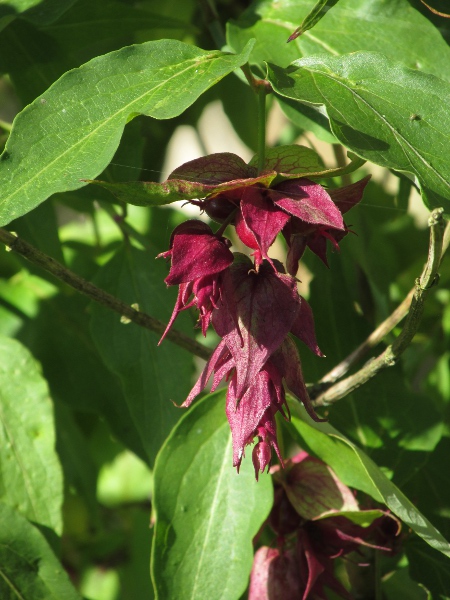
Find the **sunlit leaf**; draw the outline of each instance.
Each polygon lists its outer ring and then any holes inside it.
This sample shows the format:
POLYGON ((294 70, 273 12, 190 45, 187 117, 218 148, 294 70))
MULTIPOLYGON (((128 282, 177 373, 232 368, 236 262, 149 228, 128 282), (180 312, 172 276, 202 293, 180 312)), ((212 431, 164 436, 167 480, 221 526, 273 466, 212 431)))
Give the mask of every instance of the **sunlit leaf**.
POLYGON ((177 600, 181 598, 198 598, 238 600, 246 588, 253 558, 252 539, 267 516, 272 502, 272 487, 270 477, 263 474, 256 483, 250 454, 244 459, 239 475, 232 465, 232 445, 230 429, 225 414, 225 398, 222 391, 196 404, 174 429, 160 453, 155 466, 155 486, 154 505, 156 513, 156 525, 152 554, 152 576, 159 600, 177 600))
POLYGON ((81 180, 95 178, 110 161, 119 143, 124 127, 128 120, 141 113, 159 119, 168 119, 179 115, 212 85, 247 61, 252 44, 239 56, 216 51, 205 51, 174 40, 163 40, 128 47, 94 59, 81 67, 67 73, 31 104, 22 111, 15 121, 4 152, 0 158, 0 179, 2 183, 2 198, 0 202, 0 225, 28 212, 54 193, 77 189, 84 185, 81 180))
POLYGON ((38 530, 23 517, 4 504, 0 502, 0 597, 4 600, 63 600, 82 600, 71 584, 69 578, 62 565, 57 559, 44 537, 38 530))
POLYGON ((0 353, 2 357, 0 368, 0 497, 3 503, 12 506, 22 515, 39 524, 47 526, 60 534, 62 529, 61 509, 63 494, 61 469, 55 449, 55 438, 52 402, 49 397, 47 385, 41 374, 39 367, 28 351, 15 340, 0 337, 0 353))
POLYGON ((450 213, 450 167, 445 155, 450 142, 450 119, 444 98, 450 98, 450 84, 433 76, 402 67, 399 63, 392 62, 380 54, 360 52, 336 58, 323 56, 301 59, 286 69, 271 65, 269 78, 276 91, 282 95, 305 103, 325 106, 333 132, 340 141, 358 155, 379 165, 415 175, 418 179, 426 202, 430 208, 444 206, 450 213))

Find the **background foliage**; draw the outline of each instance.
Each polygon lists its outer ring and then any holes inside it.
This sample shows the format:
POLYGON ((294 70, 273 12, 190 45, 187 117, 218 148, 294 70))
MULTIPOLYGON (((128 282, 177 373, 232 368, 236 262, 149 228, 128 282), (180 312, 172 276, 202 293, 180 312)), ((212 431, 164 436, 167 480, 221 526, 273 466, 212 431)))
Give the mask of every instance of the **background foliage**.
MULTIPOLYGON (((314 383, 350 353, 407 295, 427 258, 428 232, 416 185, 428 209, 441 206, 450 214, 449 163, 450 21, 433 14, 418 0, 338 0, 313 27, 289 44, 285 42, 315 5, 311 0, 217 1, 217 5, 191 0, 98 0, 12 0, 0 3, 0 140, 5 148, 0 159, 0 224, 96 285, 166 323, 176 294, 162 283, 168 266, 153 258, 168 247, 171 230, 187 217, 180 209, 126 206, 100 186, 86 186, 82 180, 97 178, 111 183, 162 180, 168 175, 167 162, 177 149, 187 161, 190 148, 177 146, 180 131, 190 131, 200 151, 235 151, 219 133, 219 120, 228 117, 228 128, 247 159, 257 150, 257 100, 239 68, 249 61, 255 76, 268 77, 276 93, 269 96, 269 139, 273 146, 297 141, 321 150, 328 165, 345 163, 344 147, 369 161, 357 174, 342 176, 341 184, 373 172, 361 205, 351 212, 351 230, 338 254, 329 254, 329 271, 311 254, 305 257, 302 288, 314 311, 317 337, 326 357, 321 360, 299 347, 307 381, 314 383), (220 100, 222 112, 214 112, 217 123, 204 129, 203 118, 220 100)), ((183 412, 172 404, 183 402, 199 367, 198 358, 168 340, 157 348, 158 335, 124 319, 91 301, 13 252, 0 251, 0 598, 120 600, 156 597, 167 600, 183 597, 238 599, 245 596, 252 560, 252 540, 270 511, 273 496, 270 475, 254 482, 249 455, 238 477, 231 466, 230 438, 221 391, 183 412), (148 569, 153 536, 152 585, 148 569)), ((450 535, 449 414, 450 265, 443 260, 438 288, 428 295, 420 331, 398 364, 327 409, 328 425, 317 427, 293 405, 294 421, 282 431, 286 454, 297 444, 328 463, 345 483, 384 503, 404 521, 402 552, 381 562, 381 594, 389 600, 450 597, 449 539, 450 535)), ((195 315, 183 312, 176 327, 194 337, 195 315)), ((374 350, 377 354, 399 334, 400 325, 374 350)))

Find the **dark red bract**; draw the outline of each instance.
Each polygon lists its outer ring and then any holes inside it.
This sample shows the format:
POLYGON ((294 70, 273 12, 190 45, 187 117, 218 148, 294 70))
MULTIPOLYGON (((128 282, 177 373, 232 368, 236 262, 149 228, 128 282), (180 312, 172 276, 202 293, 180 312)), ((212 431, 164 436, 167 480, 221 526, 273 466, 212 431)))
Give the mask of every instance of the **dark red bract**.
POLYGON ((177 227, 172 234, 169 250, 161 255, 171 260, 171 268, 166 280, 167 285, 179 285, 178 297, 169 323, 161 339, 167 334, 179 312, 193 306, 197 307, 203 335, 211 322, 221 340, 182 406, 188 407, 212 377, 212 392, 224 378, 228 383, 226 411, 233 439, 233 463, 239 470, 247 445, 255 443, 252 454, 256 477, 269 467, 273 450, 283 464, 278 444, 275 419, 278 412, 289 419, 285 393, 286 389, 299 399, 314 420, 319 420, 310 401, 303 377, 299 355, 292 335, 303 341, 317 356, 323 356, 315 337, 312 311, 307 302, 298 294, 295 276, 302 253, 307 246, 326 263, 326 240, 330 240, 336 248, 348 230, 341 215, 360 201, 369 177, 347 187, 328 191, 310 178, 294 175, 303 171, 301 159, 307 155, 320 174, 321 163, 311 150, 297 146, 286 146, 269 151, 264 169, 258 174, 255 158, 247 164, 234 154, 221 153, 191 161, 175 170, 165 183, 150 185, 159 189, 161 194, 184 194, 212 218, 223 224, 217 234, 202 221, 190 220, 177 227), (241 242, 251 250, 251 257, 230 251, 230 242, 221 235, 228 224, 234 225, 241 242), (285 269, 280 262, 268 256, 269 250, 280 232, 285 238, 289 247, 285 269))

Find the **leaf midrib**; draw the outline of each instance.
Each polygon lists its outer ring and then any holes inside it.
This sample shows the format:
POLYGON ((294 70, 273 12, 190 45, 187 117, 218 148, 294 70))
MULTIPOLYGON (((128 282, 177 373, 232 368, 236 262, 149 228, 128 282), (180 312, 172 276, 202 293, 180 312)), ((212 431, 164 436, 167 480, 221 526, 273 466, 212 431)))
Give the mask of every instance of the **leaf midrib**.
MULTIPOLYGON (((98 133, 102 128, 109 124, 122 114, 126 117, 133 112, 131 108, 142 100, 147 94, 150 97, 162 86, 175 79, 196 66, 200 56, 185 62, 190 62, 189 66, 166 79, 134 100, 123 107, 118 111, 112 114, 109 118, 105 120, 87 135, 83 137, 73 145, 69 146, 63 153, 59 153, 55 159, 46 164, 44 168, 38 171, 35 175, 31 177, 11 194, 0 201, 0 206, 6 202, 10 201, 25 188, 30 187, 34 180, 42 175, 67 155, 83 144, 98 133)), ((156 74, 167 67, 153 70, 150 72, 156 74)), ((213 56, 204 61, 205 63, 209 60, 215 60, 221 57, 213 56)))
MULTIPOLYGON (((324 99, 325 97, 320 87, 317 83, 314 77, 314 74, 327 78, 340 85, 349 91, 366 106, 375 113, 378 118, 390 129, 394 137, 399 138, 412 153, 414 154, 423 162, 424 166, 434 173, 439 180, 450 189, 450 182, 447 182, 443 176, 422 156, 400 132, 394 128, 382 114, 352 88, 339 79, 335 74, 330 74, 317 70, 317 71, 310 68, 309 70, 312 75, 317 88, 324 99)), ((413 168, 417 171, 416 167, 413 168)))

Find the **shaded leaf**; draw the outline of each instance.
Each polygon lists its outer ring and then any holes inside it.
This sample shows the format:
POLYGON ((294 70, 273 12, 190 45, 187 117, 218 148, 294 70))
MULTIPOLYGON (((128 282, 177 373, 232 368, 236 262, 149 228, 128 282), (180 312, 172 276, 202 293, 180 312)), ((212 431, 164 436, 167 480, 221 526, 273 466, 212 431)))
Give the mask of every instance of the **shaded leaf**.
POLYGON ((8 2, 2 2, 0 8, 0 30, 8 24, 18 16, 39 25, 44 25, 49 24, 56 20, 76 2, 76 0, 8 0, 8 2))
POLYGON ((63 567, 56 558, 47 542, 41 533, 23 517, 4 504, 0 502, 0 597, 4 600, 67 600, 82 600, 73 587, 63 567))
POLYGON ((379 165, 417 176, 426 202, 430 208, 444 206, 449 213, 450 183, 450 170, 446 156, 450 135, 450 118, 443 98, 450 97, 450 85, 434 76, 407 69, 396 63, 390 61, 381 54, 360 52, 338 58, 330 57, 313 57, 296 61, 291 67, 284 69, 271 65, 269 78, 276 91, 282 95, 307 103, 325 105, 333 132, 340 141, 358 155, 379 165))
POLYGON ((60 534, 62 530, 61 507, 63 496, 61 469, 55 449, 55 439, 52 404, 48 394, 48 389, 39 367, 28 351, 15 340, 0 337, 0 354, 2 358, 0 365, 0 497, 2 502, 14 507, 20 514, 41 525, 46 526, 60 534))
MULTIPOLYGON (((101 356, 107 367, 120 378, 126 402, 135 428, 134 435, 138 437, 146 451, 148 461, 152 463, 162 443, 182 413, 172 402, 181 403, 188 393, 193 372, 192 356, 184 350, 166 341, 158 348, 158 335, 132 323, 122 324, 118 315, 94 304, 92 311, 91 331, 101 356)), ((138 304, 141 310, 164 321, 169 321, 175 289, 165 290, 162 283, 167 270, 162 261, 155 261, 156 252, 142 252, 130 246, 119 249, 113 258, 100 269, 95 280, 97 285, 129 304, 138 304)))
POLYGON ((205 91, 226 75, 246 62, 252 43, 244 53, 237 56, 215 51, 205 51, 174 40, 163 40, 128 47, 94 59, 80 68, 68 72, 43 95, 23 110, 15 120, 12 131, 0 160, 0 177, 4 182, 2 200, 0 204, 0 223, 4 224, 34 208, 53 193, 77 189, 83 186, 82 180, 92 178, 99 174, 110 161, 118 145, 126 122, 140 113, 159 119, 167 119, 179 115, 205 91))
POLYGON ((232 466, 232 446, 230 429, 225 416, 225 395, 220 391, 196 404, 174 429, 160 453, 155 466, 155 484, 154 505, 156 512, 156 525, 152 553, 152 576, 159 599, 200 598, 238 600, 246 588, 253 558, 252 539, 268 514, 272 503, 272 487, 269 475, 262 475, 256 484, 250 458, 244 459, 239 476, 232 466))
POLYGON ((406 554, 408 558, 410 575, 413 580, 425 585, 428 590, 432 593, 434 599, 448 599, 450 590, 450 564, 448 558, 428 547, 423 541, 416 537, 408 539, 405 546, 406 554))

